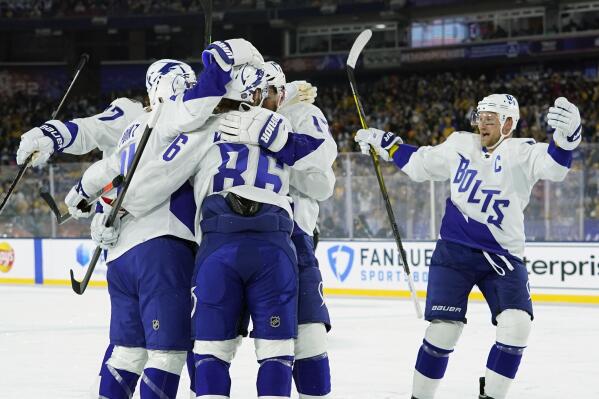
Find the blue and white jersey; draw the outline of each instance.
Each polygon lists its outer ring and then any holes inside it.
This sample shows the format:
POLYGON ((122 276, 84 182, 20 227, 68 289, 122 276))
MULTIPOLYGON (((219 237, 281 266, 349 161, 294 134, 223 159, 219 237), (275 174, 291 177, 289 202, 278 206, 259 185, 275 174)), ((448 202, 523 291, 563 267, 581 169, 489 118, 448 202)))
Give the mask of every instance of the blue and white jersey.
POLYGON ((523 212, 529 202, 532 187, 540 179, 562 181, 568 173, 572 160, 572 152, 558 148, 554 143, 535 143, 533 139, 515 138, 506 139, 490 154, 482 150, 479 135, 467 132, 453 132, 444 143, 433 147, 427 146, 418 148, 410 145, 401 144, 393 156, 394 161, 412 180, 419 181, 431 180, 440 181, 449 180, 451 185, 451 196, 447 199, 445 212, 440 231, 440 238, 501 255, 510 254, 519 258, 523 257, 525 240, 523 212))
POLYGON ((78 118, 64 122, 57 120, 47 121, 44 125, 49 127, 44 130, 50 133, 55 145, 55 151, 78 155, 83 155, 97 148, 104 153, 104 157, 111 155, 115 150, 119 139, 127 126, 144 112, 142 104, 136 101, 126 98, 117 98, 101 113, 93 116, 82 118, 78 118))
MULTIPOLYGON (((230 78, 229 73, 222 72, 216 81, 207 69, 207 78, 202 78, 197 85, 178 98, 172 98, 165 101, 159 118, 145 148, 125 199, 136 198, 136 187, 140 187, 137 191, 145 193, 147 202, 153 204, 146 208, 143 217, 136 215, 125 215, 122 220, 119 239, 115 247, 108 251, 107 261, 114 260, 133 247, 152 238, 168 235, 191 241, 195 241, 195 224, 196 210, 191 175, 183 179, 177 179, 177 186, 169 185, 169 190, 167 194, 159 182, 170 175, 168 170, 157 170, 153 167, 155 159, 172 166, 171 162, 185 146, 187 135, 179 133, 180 126, 201 126, 205 124, 218 104, 230 78), (153 179, 148 177, 157 172, 153 179), (154 201, 159 196, 160 200, 154 201)), ((150 116, 150 112, 144 112, 123 131, 117 143, 116 151, 110 156, 93 164, 87 169, 82 178, 82 185, 91 192, 97 191, 119 174, 125 175, 132 162, 150 116)), ((175 180, 166 180, 170 183, 175 180)))
MULTIPOLYGON (((155 157, 138 170, 140 176, 133 179, 132 184, 123 204, 123 208, 136 217, 140 217, 170 196, 172 192, 189 179, 193 178, 195 201, 199 209, 205 197, 214 194, 232 193, 257 202, 275 205, 287 211, 292 218, 291 199, 288 195, 291 167, 303 168, 310 164, 300 162, 323 141, 310 138, 301 134, 290 133, 286 144, 282 150, 276 153, 269 152, 257 145, 224 142, 218 130, 220 120, 225 114, 213 116, 199 129, 190 133, 179 134, 163 151, 159 156, 155 157)), ((201 239, 201 232, 196 228, 196 237, 199 243, 201 239)), ((199 226, 201 216, 198 211, 195 225, 199 226)), ((291 129, 288 123, 283 117, 285 128, 291 129)), ((157 134, 162 135, 165 133, 161 130, 157 134)))
POLYGON ((314 146, 313 151, 302 159, 297 162, 295 167, 291 170, 290 181, 290 192, 293 202, 293 208, 294 220, 297 227, 311 237, 316 226, 319 212, 318 201, 324 201, 332 195, 335 183, 335 176, 332 169, 332 165, 338 154, 336 143, 330 133, 328 123, 321 110, 312 104, 300 102, 287 106, 283 105, 278 111, 290 121, 294 132, 314 138, 310 141, 314 146))

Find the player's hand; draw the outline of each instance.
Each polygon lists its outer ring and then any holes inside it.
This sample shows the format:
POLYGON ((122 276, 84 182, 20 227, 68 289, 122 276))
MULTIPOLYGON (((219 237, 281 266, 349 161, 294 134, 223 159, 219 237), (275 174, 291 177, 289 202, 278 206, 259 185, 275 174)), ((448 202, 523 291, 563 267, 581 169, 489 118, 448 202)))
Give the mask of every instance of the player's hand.
POLYGON ((17 164, 20 165, 24 164, 28 157, 32 154, 34 154, 31 162, 31 166, 36 167, 44 166, 50 157, 54 152, 54 145, 52 139, 44 135, 42 131, 39 127, 35 127, 22 135, 19 147, 17 151, 16 160, 17 164))
POLYGON ((251 107, 246 111, 232 111, 227 113, 221 120, 218 130, 222 133, 221 138, 226 141, 248 144, 256 144, 273 152, 277 152, 281 150, 287 142, 291 128, 289 123, 282 115, 260 107, 251 107))
POLYGON ((317 96, 317 87, 313 86, 313 85, 306 81, 294 81, 286 84, 285 87, 285 101, 281 105, 281 106, 294 104, 299 102, 303 102, 313 104, 317 96))
POLYGON ((560 97, 555 100, 554 106, 549 108, 547 117, 549 125, 555 129, 553 137, 555 143, 561 148, 567 150, 574 150, 580 143, 582 130, 580 113, 576 106, 563 97, 560 97))
POLYGON ((371 128, 366 129, 360 129, 357 133, 354 139, 359 145, 362 153, 369 156, 370 146, 372 146, 376 152, 384 161, 392 161, 389 151, 395 144, 401 144, 404 142, 392 132, 385 132, 379 129, 371 128))
POLYGON ((223 41, 216 41, 212 43, 203 51, 202 56, 203 62, 206 66, 214 61, 216 61, 222 70, 226 72, 230 71, 233 66, 237 66, 245 64, 250 64, 258 68, 262 67, 264 60, 260 53, 248 40, 240 39, 231 39, 223 41))
POLYGON ((106 213, 99 213, 94 215, 91 225, 91 237, 95 244, 103 249, 111 249, 116 246, 120 232, 120 218, 116 218, 113 226, 109 227, 104 226, 109 215, 106 213))
POLYGON ((82 210, 83 206, 82 200, 85 204, 90 199, 89 195, 87 194, 82 186, 81 181, 79 181, 76 185, 71 188, 65 199, 65 202, 72 217, 76 219, 85 218, 89 217, 91 213, 91 210, 86 212, 82 210))

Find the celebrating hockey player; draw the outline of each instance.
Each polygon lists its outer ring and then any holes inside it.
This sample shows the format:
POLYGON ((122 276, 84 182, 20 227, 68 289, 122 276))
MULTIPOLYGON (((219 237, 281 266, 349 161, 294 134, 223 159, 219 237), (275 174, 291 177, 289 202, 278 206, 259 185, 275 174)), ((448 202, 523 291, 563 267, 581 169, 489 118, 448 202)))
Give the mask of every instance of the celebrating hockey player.
MULTIPOLYGON (((112 312, 111 317, 110 340, 114 348, 101 371, 99 396, 109 398, 129 398, 142 372, 140 393, 142 398, 172 398, 176 396, 181 371, 186 358, 186 351, 191 350, 190 325, 191 302, 189 297, 195 252, 195 205, 192 186, 185 180, 176 189, 141 218, 126 215, 112 228, 105 228, 106 214, 96 214, 92 223, 92 238, 101 246, 108 249, 108 272, 107 276, 112 312)), ((154 83, 153 107, 160 97, 163 102, 163 111, 167 117, 160 118, 155 128, 162 131, 162 135, 152 135, 145 150, 150 158, 163 150, 185 125, 191 128, 203 125, 221 99, 231 78, 231 67, 237 62, 262 64, 262 58, 250 43, 239 38, 226 42, 231 51, 230 64, 207 62, 198 84, 192 87, 177 84, 180 74, 165 68, 159 82, 154 83)), ((149 116, 148 111, 129 125, 122 135, 116 153, 92 165, 85 173, 76 191, 84 193, 104 183, 105 177, 126 173, 149 116)))
POLYGON ((531 139, 512 137, 520 116, 517 99, 508 94, 492 94, 479 102, 473 120, 480 134, 454 131, 443 144, 418 148, 405 143, 393 133, 372 128, 359 130, 355 139, 365 154, 373 147, 382 159, 393 162, 414 181, 451 181, 451 195, 448 199, 438 241, 430 263, 425 318, 430 322, 416 361, 413 385, 413 398, 422 399, 433 398, 447 367, 449 355, 453 352, 466 320, 467 297, 475 284, 481 290, 491 310, 493 324, 497 326, 496 341, 488 355, 486 375, 481 381, 480 398, 504 399, 516 373, 528 340, 533 314, 527 271, 523 263, 525 237, 523 211, 528 203, 533 185, 540 179, 561 181, 566 177, 572 161, 572 151, 581 143, 581 120, 577 107, 561 96, 548 111, 548 123, 555 130, 550 144, 538 143, 531 139))
POLYGON ((337 146, 330 133, 327 121, 320 109, 313 105, 316 91, 310 84, 302 81, 287 83, 284 73, 279 65, 272 61, 265 64, 266 77, 269 83, 269 97, 262 106, 282 114, 289 120, 294 131, 323 141, 322 145, 297 163, 307 162, 310 158, 315 166, 304 170, 292 169, 290 177, 290 195, 293 201, 294 229, 291 237, 297 251, 299 275, 298 320, 298 337, 295 343, 295 358, 293 373, 296 388, 300 398, 326 398, 331 390, 329 360, 327 352, 327 333, 331 325, 329 314, 322 293, 323 284, 318 262, 315 255, 312 234, 316 227, 319 210, 318 201, 324 201, 332 195, 335 181, 332 165, 337 155, 337 146))
MULTIPOLYGON (((267 86, 263 70, 246 65, 235 69, 233 79, 216 111, 219 115, 214 116, 198 131, 180 134, 160 156, 140 167, 144 176, 133 180, 130 190, 133 195, 126 197, 123 207, 135 217, 141 217, 192 175, 196 202, 201 208, 197 233, 202 242, 196 261, 193 320, 196 364, 196 393, 198 397, 227 398, 230 392, 229 366, 239 343, 240 321, 247 307, 252 318, 257 357, 260 364, 257 381, 258 397, 290 397, 294 346, 293 338, 297 336, 297 260, 290 236, 293 229, 289 196, 289 167, 311 169, 318 160, 302 159, 322 145, 324 140, 293 132, 285 118, 266 109, 249 105, 260 105, 267 96, 267 86)), ((224 57, 221 53, 211 55, 205 52, 203 57, 224 57)))

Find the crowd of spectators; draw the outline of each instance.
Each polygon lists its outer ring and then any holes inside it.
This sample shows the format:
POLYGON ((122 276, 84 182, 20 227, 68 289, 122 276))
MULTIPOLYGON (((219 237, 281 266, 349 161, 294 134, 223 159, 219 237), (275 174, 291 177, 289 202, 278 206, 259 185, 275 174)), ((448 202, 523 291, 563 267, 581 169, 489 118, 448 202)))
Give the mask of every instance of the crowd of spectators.
MULTIPOLYGON (((453 73, 421 74, 390 74, 383 76, 361 77, 359 86, 369 125, 398 133, 407 143, 418 145, 435 145, 444 141, 455 130, 472 130, 468 117, 479 99, 490 93, 505 92, 514 95, 519 100, 521 116, 516 137, 531 137, 540 142, 547 142, 551 135, 545 120, 546 112, 556 97, 564 96, 579 106, 583 122, 585 148, 579 152, 566 186, 553 184, 549 189, 551 196, 549 201, 543 183, 534 189, 527 214, 534 222, 528 226, 530 235, 541 239, 562 233, 569 224, 577 231, 565 233, 580 235, 580 213, 584 208, 584 217, 591 220, 599 220, 599 112, 595 105, 599 100, 599 81, 577 72, 545 72, 541 73, 488 76, 453 73), (547 214, 554 219, 546 224, 547 214)), ((361 127, 349 86, 344 80, 332 81, 313 82, 319 86, 317 104, 330 122, 330 130, 342 154, 335 164, 338 180, 333 198, 322 206, 323 236, 385 237, 389 234, 384 207, 376 190, 371 190, 377 184, 367 157, 348 153, 358 151, 352 135, 361 127)), ((14 157, 21 133, 47 119, 56 104, 55 100, 29 97, 18 93, 11 98, 0 98, 0 166, 0 181, 4 193, 15 172, 14 157)), ((389 165, 385 165, 385 172, 393 188, 396 211, 409 238, 430 238, 432 223, 439 224, 448 187, 442 184, 434 186, 435 209, 422 205, 431 199, 430 186, 408 182, 389 165)), ((49 235, 49 223, 40 224, 35 222, 38 215, 47 213, 37 198, 37 189, 49 184, 47 170, 28 173, 25 187, 0 218, 1 231, 6 235, 6 223, 10 223, 13 235, 49 235)), ((62 199, 86 164, 68 164, 64 162, 88 162, 98 158, 98 152, 85 158, 61 157, 54 161, 55 193, 62 199)), ((63 117, 92 115, 101 112, 111 100, 105 97, 75 97, 67 102, 63 117)), ((78 234, 80 227, 72 227, 64 234, 78 234)))
MULTIPOLYGON (((45 0, 0 0, 0 18, 25 18, 58 17, 129 15, 157 15, 165 13, 173 14, 202 12, 201 0, 179 0, 175 1, 165 0, 45 0)), ((213 6, 215 10, 225 10, 233 8, 240 10, 252 8, 256 8, 256 0, 213 0, 213 6)), ((283 1, 264 1, 264 4, 270 6, 280 6, 283 1)))

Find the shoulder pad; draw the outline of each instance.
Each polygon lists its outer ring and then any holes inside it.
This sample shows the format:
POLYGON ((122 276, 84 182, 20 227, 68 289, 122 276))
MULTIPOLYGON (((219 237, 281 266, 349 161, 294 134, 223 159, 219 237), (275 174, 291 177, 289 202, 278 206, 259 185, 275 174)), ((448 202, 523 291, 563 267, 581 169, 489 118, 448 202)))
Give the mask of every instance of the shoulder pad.
POLYGON ((515 145, 521 145, 523 144, 532 145, 536 144, 536 141, 532 138, 512 138, 507 142, 512 142, 514 146, 515 145))
POLYGON ((118 106, 125 109, 125 111, 129 111, 140 112, 143 110, 143 104, 137 100, 124 97, 121 97, 116 99, 112 101, 111 105, 116 106, 118 106))

